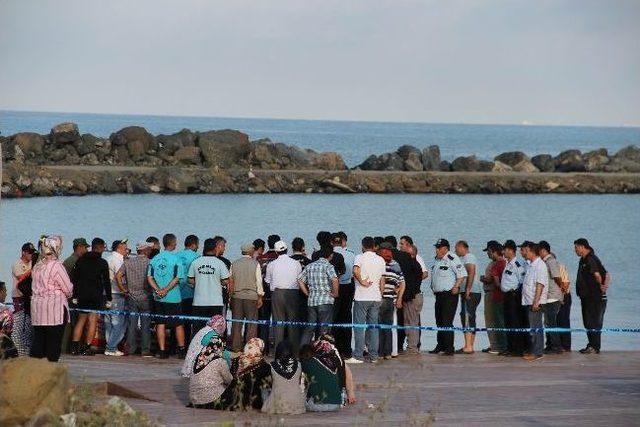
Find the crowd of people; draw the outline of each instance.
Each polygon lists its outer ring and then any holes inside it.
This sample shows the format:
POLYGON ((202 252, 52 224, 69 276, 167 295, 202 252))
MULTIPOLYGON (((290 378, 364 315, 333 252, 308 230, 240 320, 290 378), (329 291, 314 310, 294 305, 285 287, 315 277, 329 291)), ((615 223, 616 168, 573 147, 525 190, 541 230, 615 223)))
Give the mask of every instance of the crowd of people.
MULTIPOLYGON (((303 238, 295 237, 289 246, 277 234, 240 245, 240 257, 232 262, 225 257, 226 240, 220 236, 205 239, 201 248, 198 236, 188 235, 180 251, 175 234, 149 238, 136 244, 132 255, 127 239, 114 240, 106 256, 107 243, 101 238, 73 240, 73 253, 62 262, 62 237, 43 235, 36 246, 26 242, 13 268, 13 308, 0 306, 3 355, 25 355, 57 361, 67 344, 72 355, 92 355, 100 316, 104 325, 105 355, 169 358, 172 353, 185 360, 183 375, 190 378, 190 393, 193 407, 227 409, 249 406, 273 413, 295 413, 306 410, 329 410, 344 402, 354 401, 353 380, 347 365, 420 354, 420 327, 423 302, 422 282, 428 280, 435 297, 435 324, 441 328, 453 327, 458 305, 465 343, 456 351, 453 330, 437 331, 437 346, 428 353, 446 355, 475 353, 476 312, 484 292, 484 317, 486 328, 530 329, 526 332, 490 331, 488 353, 537 360, 545 355, 571 351, 571 333, 547 331, 542 328, 570 328, 571 288, 566 266, 558 261, 548 242, 489 241, 483 250, 490 260, 483 274, 466 241, 458 240, 452 248, 446 238, 435 241, 435 257, 428 267, 410 236, 363 237, 360 254, 348 249, 346 233, 321 231, 317 235, 318 248, 308 256, 303 238), (270 365, 264 360, 274 345, 276 358, 270 365), (196 321, 182 316, 210 318, 210 322, 196 321), (233 320, 231 328, 226 327, 225 318, 233 320), (395 324, 409 329, 379 326, 395 324), (357 324, 355 328, 330 325, 357 324), (268 321, 284 322, 270 327, 268 321), (107 309, 106 315, 94 312, 107 309)), ((582 237, 573 243, 579 262, 575 285, 589 342, 580 353, 600 353, 600 338, 610 277, 588 241, 582 237)), ((6 299, 6 285, 0 284, 1 301, 6 299)))

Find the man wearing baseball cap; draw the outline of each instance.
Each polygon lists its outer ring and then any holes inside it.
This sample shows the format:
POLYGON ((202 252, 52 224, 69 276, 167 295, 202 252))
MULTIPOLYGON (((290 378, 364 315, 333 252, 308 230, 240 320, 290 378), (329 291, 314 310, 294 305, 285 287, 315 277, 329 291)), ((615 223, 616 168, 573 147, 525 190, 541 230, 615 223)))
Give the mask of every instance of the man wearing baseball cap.
MULTIPOLYGON (((271 261, 267 266, 265 278, 265 282, 270 286, 272 302, 272 312, 274 321, 302 321, 299 317, 300 291, 297 279, 302 270, 301 264, 287 255, 287 246, 285 242, 281 240, 274 244, 274 249, 278 256, 275 260, 271 261)), ((300 329, 297 325, 275 326, 275 346, 277 347, 280 342, 284 340, 286 331, 288 340, 294 350, 297 350, 300 343, 300 329)))
POLYGON ((63 264, 70 277, 71 275, 76 263, 81 256, 88 252, 89 245, 85 238, 77 238, 73 240, 73 252, 70 256, 66 258, 63 264))
MULTIPOLYGON (((431 287, 436 299, 435 302, 435 318, 437 327, 453 327, 453 322, 457 308, 458 296, 462 282, 467 278, 467 272, 460 258, 454 253, 450 251, 450 245, 448 240, 440 238, 434 245, 435 249, 435 261, 431 268, 432 269, 431 280, 431 287)), ((437 344, 435 348, 428 353, 432 354, 454 355, 454 331, 437 331, 437 344)))
POLYGON ((12 269, 13 285, 12 294, 12 298, 18 301, 14 301, 16 311, 22 308, 23 305, 22 294, 17 286, 20 282, 30 275, 32 264, 32 258, 36 250, 33 244, 29 242, 22 245, 21 250, 20 258, 13 264, 12 269))
MULTIPOLYGON (((504 296, 504 327, 509 328, 524 328, 528 323, 528 318, 522 307, 522 292, 521 290, 526 270, 524 262, 516 258, 517 246, 513 240, 507 240, 504 245, 504 259, 506 262, 499 280, 500 288, 504 296)), ((507 343, 506 356, 522 356, 526 345, 526 337, 523 333, 513 332, 508 332, 506 336, 507 343)))

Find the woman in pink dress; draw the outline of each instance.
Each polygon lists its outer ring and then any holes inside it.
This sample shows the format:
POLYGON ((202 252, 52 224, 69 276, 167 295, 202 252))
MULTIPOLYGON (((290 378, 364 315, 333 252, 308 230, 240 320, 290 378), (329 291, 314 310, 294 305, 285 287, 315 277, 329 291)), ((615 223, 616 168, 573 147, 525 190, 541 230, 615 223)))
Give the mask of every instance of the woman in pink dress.
POLYGON ((43 236, 39 243, 40 258, 32 270, 31 317, 34 331, 30 357, 41 358, 46 357, 49 361, 56 362, 60 356, 63 333, 69 318, 68 298, 72 297, 73 286, 63 265, 59 259, 62 251, 62 236, 43 236))

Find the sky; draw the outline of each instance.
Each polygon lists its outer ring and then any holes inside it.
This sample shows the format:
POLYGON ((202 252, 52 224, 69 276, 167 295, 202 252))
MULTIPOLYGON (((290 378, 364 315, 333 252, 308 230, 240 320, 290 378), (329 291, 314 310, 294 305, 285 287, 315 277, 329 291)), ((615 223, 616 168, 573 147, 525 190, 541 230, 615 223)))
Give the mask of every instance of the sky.
POLYGON ((202 116, 470 123, 511 123, 640 126, 640 1, 600 0, 438 0, 132 0, 0 0, 0 109, 13 110, 202 116))

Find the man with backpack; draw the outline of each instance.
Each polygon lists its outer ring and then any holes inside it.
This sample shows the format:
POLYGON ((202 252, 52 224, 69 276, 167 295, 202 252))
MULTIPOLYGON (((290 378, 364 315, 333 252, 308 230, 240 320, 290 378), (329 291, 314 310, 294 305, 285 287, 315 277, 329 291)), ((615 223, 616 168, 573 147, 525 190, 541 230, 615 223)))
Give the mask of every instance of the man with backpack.
POLYGON ((579 351, 584 354, 599 354, 601 347, 601 330, 603 323, 604 311, 606 307, 606 292, 608 287, 607 272, 599 259, 595 254, 587 239, 580 238, 574 241, 574 245, 575 253, 580 257, 579 261, 576 284, 576 291, 581 300, 582 314, 584 327, 589 330, 599 330, 596 332, 587 332, 588 344, 585 348, 579 351))

